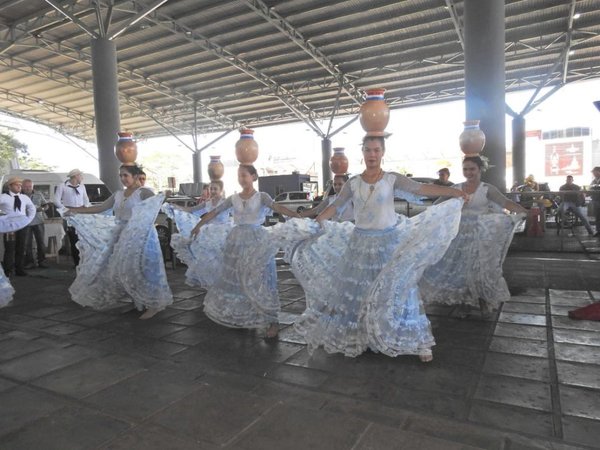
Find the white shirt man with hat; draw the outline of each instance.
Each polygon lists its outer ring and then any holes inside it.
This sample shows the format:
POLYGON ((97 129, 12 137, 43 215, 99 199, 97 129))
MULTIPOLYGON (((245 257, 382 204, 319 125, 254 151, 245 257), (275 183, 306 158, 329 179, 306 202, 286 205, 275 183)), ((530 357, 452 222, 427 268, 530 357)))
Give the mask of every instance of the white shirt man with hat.
MULTIPOLYGON (((17 218, 22 217, 27 224, 35 217, 36 209, 29 197, 21 193, 22 183, 22 179, 16 176, 11 176, 6 184, 9 191, 0 195, 0 210, 9 217, 17 218)), ((24 269, 24 258, 26 238, 26 229, 22 228, 12 233, 4 233, 4 244, 5 250, 3 262, 3 267, 6 275, 9 276, 14 272, 17 276, 23 276, 27 275, 24 269)))
MULTIPOLYGON (((67 174, 68 180, 58 186, 56 190, 54 203, 58 209, 78 207, 88 207, 91 205, 83 181, 83 172, 78 169, 73 169, 67 174)), ((72 257, 76 267, 79 263, 79 252, 76 246, 78 239, 75 229, 72 227, 67 227, 67 233, 70 243, 72 257)))

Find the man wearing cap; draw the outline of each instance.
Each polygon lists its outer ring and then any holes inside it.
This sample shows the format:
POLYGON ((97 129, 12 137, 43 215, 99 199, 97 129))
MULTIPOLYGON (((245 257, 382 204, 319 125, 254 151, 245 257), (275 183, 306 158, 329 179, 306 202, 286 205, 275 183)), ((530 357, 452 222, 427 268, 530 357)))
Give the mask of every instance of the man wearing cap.
MULTIPOLYGON (((35 217, 36 209, 29 197, 21 193, 23 179, 15 176, 9 178, 7 182, 8 192, 0 195, 0 210, 8 216, 26 216, 29 222, 35 217)), ((5 250, 3 263, 3 267, 6 275, 9 276, 14 272, 17 276, 23 276, 27 275, 24 269, 24 258, 26 238, 27 233, 26 228, 22 228, 12 233, 8 233, 4 234, 4 244, 5 250)))
POLYGON ((597 166, 592 169, 592 173, 594 177, 590 185, 590 189, 592 192, 591 197, 595 220, 596 232, 593 236, 600 237, 600 166, 597 166))
POLYGON ((438 171, 438 176, 439 178, 437 180, 433 181, 433 184, 443 186, 452 186, 455 184, 449 181, 450 172, 448 168, 443 168, 438 171))
MULTIPOLYGON (((85 186, 82 182, 83 178, 83 172, 78 169, 73 169, 67 174, 68 180, 57 186, 56 190, 54 203, 59 210, 63 208, 84 207, 88 207, 91 205, 87 194, 85 186)), ((71 252, 75 266, 79 265, 79 252, 76 246, 78 238, 74 227, 67 227, 67 233, 70 242, 71 252)))

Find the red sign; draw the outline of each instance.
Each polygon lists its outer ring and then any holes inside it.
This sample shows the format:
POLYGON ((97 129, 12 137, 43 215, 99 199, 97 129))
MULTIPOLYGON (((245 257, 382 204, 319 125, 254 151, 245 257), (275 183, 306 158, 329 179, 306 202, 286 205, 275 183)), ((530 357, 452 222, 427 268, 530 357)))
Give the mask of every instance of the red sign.
POLYGON ((583 141, 574 141, 565 143, 549 144, 545 144, 545 176, 551 176, 582 175, 583 171, 583 141))

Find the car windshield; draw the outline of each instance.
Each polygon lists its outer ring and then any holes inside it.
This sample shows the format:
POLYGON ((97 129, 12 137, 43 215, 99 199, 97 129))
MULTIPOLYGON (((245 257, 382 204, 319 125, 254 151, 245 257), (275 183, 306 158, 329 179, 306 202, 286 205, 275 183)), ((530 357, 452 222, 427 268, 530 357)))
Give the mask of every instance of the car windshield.
POLYGON ((108 199, 111 195, 110 191, 105 185, 101 184, 85 184, 87 194, 89 199, 91 203, 99 203, 103 202, 108 199))

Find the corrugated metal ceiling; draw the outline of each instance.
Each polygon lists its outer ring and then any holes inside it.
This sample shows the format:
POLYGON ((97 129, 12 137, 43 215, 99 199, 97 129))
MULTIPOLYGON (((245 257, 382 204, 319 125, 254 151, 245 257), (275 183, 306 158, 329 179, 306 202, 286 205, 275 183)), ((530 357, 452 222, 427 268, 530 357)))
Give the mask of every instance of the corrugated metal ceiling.
MULTIPOLYGON (((375 86, 387 88, 386 98, 393 108, 462 98, 464 93, 463 51, 456 28, 460 29, 463 4, 461 0, 287 0, 169 0, 117 37, 122 127, 146 137, 193 132, 195 110, 198 133, 226 130, 244 125, 257 126, 303 120, 329 119, 343 79, 337 115, 356 114, 363 89, 375 86)), ((0 110, 39 122, 91 141, 95 139, 91 65, 90 36, 83 28, 100 32, 98 17, 105 23, 110 15, 109 35, 121 29, 158 0, 0 0, 0 110), (49 4, 58 5, 81 25, 74 23, 49 4)), ((506 78, 508 91, 549 86, 600 76, 600 10, 598 0, 506 0, 506 78), (568 29, 572 10, 576 15, 568 29)))

